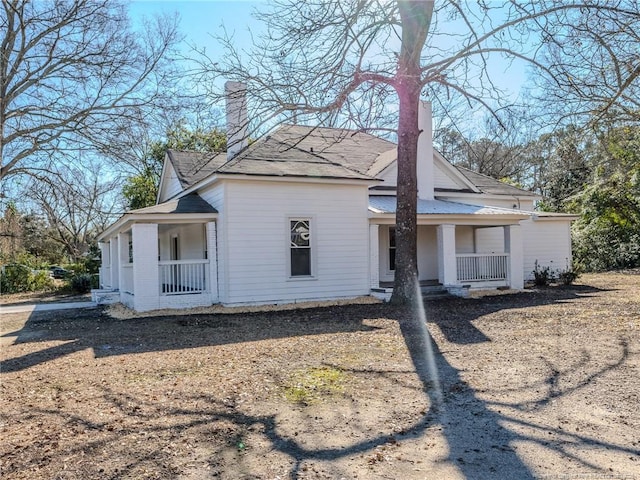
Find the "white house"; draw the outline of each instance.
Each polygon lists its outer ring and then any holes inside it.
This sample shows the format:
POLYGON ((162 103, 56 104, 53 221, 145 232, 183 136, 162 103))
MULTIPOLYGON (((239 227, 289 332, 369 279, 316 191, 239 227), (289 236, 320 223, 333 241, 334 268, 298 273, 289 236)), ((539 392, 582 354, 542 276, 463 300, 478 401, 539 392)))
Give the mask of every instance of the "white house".
MULTIPOLYGON (((156 206, 127 212, 99 236, 102 258, 100 273, 101 290, 94 292, 97 298, 110 296, 139 311, 220 304, 229 305, 280 303, 389 294, 394 276, 396 187, 396 144, 359 131, 287 125, 248 145, 245 138, 246 111, 242 85, 228 81, 227 113, 229 144, 227 153, 213 154, 179 151, 167 151, 156 206)), ((418 165, 418 276, 423 285, 438 285, 454 291, 465 286, 523 288, 525 280, 530 277, 536 263, 561 269, 571 260, 570 215, 533 212, 536 195, 451 164, 432 148, 430 106, 422 103, 418 165)))

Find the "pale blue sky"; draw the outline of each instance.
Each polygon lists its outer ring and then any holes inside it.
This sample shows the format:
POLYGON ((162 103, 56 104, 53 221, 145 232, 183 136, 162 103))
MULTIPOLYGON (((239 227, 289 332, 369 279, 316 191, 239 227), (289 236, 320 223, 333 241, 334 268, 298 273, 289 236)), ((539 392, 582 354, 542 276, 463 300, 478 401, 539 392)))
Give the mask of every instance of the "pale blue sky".
MULTIPOLYGON (((269 0, 130 0, 130 12, 133 22, 139 21, 144 16, 152 16, 156 14, 177 12, 180 17, 180 31, 184 36, 184 54, 189 57, 191 47, 204 48, 208 57, 215 62, 222 52, 213 37, 222 35, 224 27, 233 38, 237 49, 242 50, 251 46, 251 33, 256 34, 264 27, 251 16, 253 9, 267 6, 269 0)), ((508 64, 495 57, 489 64, 489 73, 494 84, 506 94, 508 98, 516 99, 526 79, 526 69, 523 63, 516 62, 508 64)), ((477 105, 467 117, 467 123, 472 128, 484 122, 487 111, 477 105)), ((450 44, 450 39, 445 35, 440 37, 441 41, 450 44)), ((457 27, 453 24, 449 24, 447 29, 455 31, 457 27)), ((222 88, 222 79, 217 87, 222 88)))
POLYGON ((234 32, 238 42, 250 42, 250 30, 255 31, 262 26, 251 17, 251 13, 255 7, 265 3, 264 1, 222 0, 133 0, 130 4, 130 14, 134 21, 144 16, 150 16, 160 13, 170 13, 177 12, 180 16, 180 31, 185 37, 185 42, 190 45, 194 44, 199 47, 206 47, 207 52, 215 52, 216 45, 211 35, 218 35, 222 33, 223 24, 229 33, 234 32))
MULTIPOLYGON (((187 45, 194 45, 200 48, 204 47, 210 58, 214 58, 218 47, 212 36, 220 35, 225 27, 229 33, 233 33, 239 49, 250 45, 251 41, 250 31, 255 34, 262 28, 261 24, 251 17, 251 13, 255 7, 264 6, 268 0, 132 0, 130 4, 130 12, 134 22, 145 15, 149 16, 159 13, 169 13, 178 12, 181 18, 180 29, 187 45)), ((507 68, 506 64, 498 62, 490 66, 491 78, 502 88, 509 90, 513 95, 517 95, 526 78, 525 69, 523 65, 515 63, 507 68)))

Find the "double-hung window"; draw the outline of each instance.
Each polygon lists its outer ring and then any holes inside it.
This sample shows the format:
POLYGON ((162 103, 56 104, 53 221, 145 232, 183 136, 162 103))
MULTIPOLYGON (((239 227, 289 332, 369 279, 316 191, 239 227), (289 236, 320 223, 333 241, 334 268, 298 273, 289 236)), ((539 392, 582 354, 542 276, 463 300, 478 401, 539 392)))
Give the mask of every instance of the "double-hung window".
POLYGON ((312 243, 312 239, 311 222, 309 218, 298 218, 289 220, 290 240, 290 276, 295 277, 312 276, 312 257, 311 253, 312 243))

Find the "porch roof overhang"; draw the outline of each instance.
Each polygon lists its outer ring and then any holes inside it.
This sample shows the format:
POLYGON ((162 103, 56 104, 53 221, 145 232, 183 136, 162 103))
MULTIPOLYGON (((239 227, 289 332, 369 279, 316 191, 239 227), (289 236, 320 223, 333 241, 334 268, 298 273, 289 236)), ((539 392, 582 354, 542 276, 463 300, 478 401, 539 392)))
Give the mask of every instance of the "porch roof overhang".
MULTIPOLYGON (((474 205, 442 200, 428 200, 418 199, 417 206, 417 219, 419 224, 426 225, 452 224, 465 225, 510 225, 531 218, 531 213, 519 210, 498 207, 474 205)), ((375 222, 384 223, 395 223, 396 207, 396 196, 369 196, 369 218, 375 222)))
POLYGON ((564 221, 564 222, 576 220, 580 218, 580 215, 572 214, 561 213, 551 212, 530 212, 533 221, 564 221))
POLYGON ((180 198, 175 199, 153 206, 131 211, 122 215, 119 219, 98 235, 97 240, 100 242, 113 236, 130 228, 132 224, 139 223, 177 224, 184 223, 206 223, 218 218, 218 211, 198 195, 193 193, 180 198))

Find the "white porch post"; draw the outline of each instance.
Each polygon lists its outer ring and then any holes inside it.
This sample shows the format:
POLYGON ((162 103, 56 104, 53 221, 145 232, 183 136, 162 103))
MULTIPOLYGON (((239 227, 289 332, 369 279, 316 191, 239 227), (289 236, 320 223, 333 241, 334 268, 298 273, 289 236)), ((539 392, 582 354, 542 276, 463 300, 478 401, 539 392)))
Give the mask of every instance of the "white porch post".
POLYGON ((125 285, 124 273, 124 269, 122 267, 123 264, 128 263, 128 245, 130 234, 128 233, 119 233, 117 239, 117 247, 118 253, 116 257, 117 261, 118 271, 118 281, 119 289, 122 290, 125 285))
POLYGON ((158 224, 133 224, 132 229, 133 255, 134 255, 133 272, 134 308, 138 311, 143 311, 157 309, 159 308, 159 276, 158 253, 158 224))
POLYGON ((369 226, 369 266, 370 284, 370 288, 380 288, 379 278, 379 225, 373 224, 369 226))
POLYGON ((209 263, 208 280, 208 286, 212 303, 216 303, 219 301, 218 288, 218 278, 217 271, 218 273, 217 258, 217 239, 216 222, 207 222, 206 227, 207 255, 209 263))
POLYGON ((521 227, 518 223, 516 225, 503 226, 504 232, 504 246, 505 252, 509 253, 509 286, 513 289, 524 289, 524 270, 523 243, 521 227))
POLYGON ((439 282, 446 286, 457 284, 456 243, 455 245, 455 225, 448 224, 438 225, 437 233, 438 245, 438 270, 439 282))
POLYGON ((110 264, 111 276, 110 280, 112 289, 117 290, 119 289, 119 274, 120 268, 119 251, 118 247, 119 243, 119 236, 117 237, 112 237, 109 242, 109 260, 110 264))
POLYGON ((109 243, 98 242, 98 246, 100 250, 101 254, 101 265, 99 271, 99 288, 111 288, 111 282, 110 267, 107 275, 105 271, 105 267, 110 266, 110 250, 109 243))

